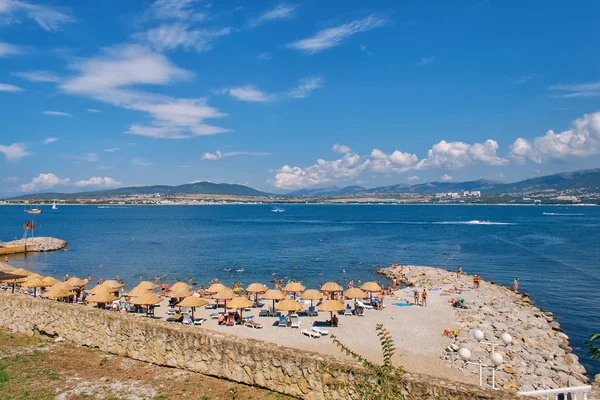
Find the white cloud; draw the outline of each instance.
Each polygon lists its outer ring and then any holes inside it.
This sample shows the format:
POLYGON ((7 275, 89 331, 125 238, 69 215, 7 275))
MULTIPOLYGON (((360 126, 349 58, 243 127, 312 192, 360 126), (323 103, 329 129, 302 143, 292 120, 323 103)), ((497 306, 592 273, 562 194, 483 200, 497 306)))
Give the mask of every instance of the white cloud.
POLYGON ((415 64, 420 65, 426 65, 432 63, 437 58, 434 56, 430 57, 423 57, 415 64))
POLYGON ((525 83, 529 81, 535 77, 535 74, 527 74, 529 75, 524 75, 517 79, 515 83, 517 84, 521 84, 525 83))
POLYGON ((300 80, 299 85, 288 92, 288 96, 295 98, 304 98, 308 96, 312 91, 318 88, 321 88, 324 82, 324 78, 317 76, 310 77, 304 78, 300 80))
POLYGON ((55 137, 49 137, 44 140, 43 144, 46 145, 59 141, 59 139, 55 137))
POLYGON ((417 176, 411 176, 407 178, 408 181, 415 182, 420 180, 421 179, 417 176))
POLYGON ((146 160, 143 158, 137 157, 133 159, 132 158, 131 164, 135 166, 146 167, 144 166, 149 166, 153 165, 153 163, 146 160))
POLYGON ((418 161, 418 157, 414 154, 402 152, 397 150, 390 154, 389 155, 378 149, 374 149, 371 153, 371 171, 378 173, 402 173, 414 168, 418 161))
POLYGON ((19 177, 15 176, 10 176, 8 177, 4 177, 3 180, 4 183, 16 183, 20 181, 21 179, 19 177))
POLYGON ((446 173, 447 174, 444 174, 441 178, 442 181, 450 181, 454 179, 454 178, 446 173))
POLYGON ((120 150, 120 148, 108 148, 103 150, 106 152, 115 152, 120 150))
POLYGON ((216 152, 212 153, 207 152, 203 154, 202 159, 205 160, 215 161, 223 158, 235 156, 241 156, 245 155, 256 156, 267 156, 271 154, 270 152, 229 152, 223 153, 217 150, 216 152))
POLYGON ((98 109, 87 109, 88 112, 95 113, 101 113, 102 111, 98 109))
POLYGON ((429 151, 427 158, 421 160, 416 167, 417 169, 440 168, 453 170, 462 168, 474 162, 480 162, 484 164, 495 166, 506 165, 510 162, 506 159, 499 157, 496 153, 498 149, 498 143, 493 140, 488 140, 483 143, 476 143, 472 145, 462 142, 447 142, 443 140, 438 143, 433 145, 429 151))
POLYGON ((2 153, 8 161, 15 161, 19 160, 24 157, 32 154, 26 151, 26 146, 22 143, 14 143, 10 145, 0 145, 0 153, 2 153))
POLYGON ((297 189, 319 185, 335 181, 340 181, 354 179, 364 171, 369 165, 370 160, 363 160, 358 154, 346 154, 341 159, 330 161, 319 159, 316 164, 305 168, 295 167, 285 165, 276 172, 274 186, 281 189, 297 189))
POLYGON ((60 25, 76 21, 73 17, 55 8, 28 3, 22 0, 0 0, 0 21, 4 24, 12 24, 21 23, 21 15, 33 20, 46 31, 55 31, 59 30, 60 25))
POLYGON ((384 25, 387 20, 375 14, 372 14, 364 18, 352 21, 348 23, 335 27, 325 29, 317 32, 314 36, 291 43, 285 46, 287 47, 299 50, 308 54, 314 54, 339 45, 347 38, 357 33, 367 31, 384 25))
POLYGON ((0 92, 20 92, 24 90, 20 87, 13 85, 0 83, 0 92))
POLYGON ((198 3, 198 0, 156 0, 150 8, 149 13, 152 18, 160 19, 184 20, 193 22, 200 21, 206 18, 204 13, 196 11, 193 6, 198 3))
POLYGON ((49 71, 38 70, 34 71, 20 72, 12 73, 12 75, 25 79, 32 82, 38 82, 57 83, 61 81, 61 77, 54 73, 49 71))
POLYGON ((212 47, 212 43, 214 39, 230 34, 232 28, 228 27, 214 30, 207 30, 193 29, 185 23, 178 22, 171 24, 165 24, 152 28, 145 32, 134 35, 135 38, 150 45, 150 46, 158 51, 167 51, 174 50, 181 48, 186 51, 194 50, 198 52, 209 51, 212 47))
POLYGON ((266 22, 271 21, 282 19, 287 19, 292 17, 296 6, 286 5, 278 5, 264 12, 256 18, 252 19, 248 24, 249 28, 254 28, 266 22))
POLYGON ((351 152, 351 148, 349 146, 345 145, 340 145, 339 143, 335 143, 332 148, 332 151, 342 154, 346 154, 351 152))
POLYGON ((267 61, 272 60, 273 58, 272 54, 268 52, 262 52, 264 53, 260 53, 257 57, 258 60, 267 61))
POLYGON ((576 84, 560 84, 549 86, 548 90, 553 92, 552 96, 556 97, 567 98, 594 97, 600 96, 600 82, 588 82, 590 83, 576 84))
POLYGON ((69 117, 73 116, 72 115, 72 114, 64 112, 56 111, 43 111, 42 114, 49 116, 69 117))
POLYGON ((4 42, 0 42, 0 58, 3 58, 10 55, 18 55, 23 53, 22 49, 20 47, 4 42))
POLYGON ((249 102, 269 102, 275 100, 275 95, 267 93, 252 85, 245 85, 245 86, 226 88, 214 92, 220 94, 228 94, 235 99, 240 101, 249 102))
POLYGON ((521 163, 528 159, 536 163, 540 163, 557 160, 566 160, 572 158, 581 158, 600 154, 600 112, 590 114, 586 114, 582 117, 573 121, 571 129, 558 133, 550 130, 543 136, 537 137, 530 141, 523 138, 518 138, 511 146, 510 157, 521 163))
POLYGON ((104 188, 119 186, 121 185, 121 182, 115 180, 115 179, 108 177, 93 177, 87 180, 82 180, 74 183, 75 186, 82 188, 87 188, 91 187, 104 188))
POLYGON ((227 115, 208 105, 205 98, 189 99, 180 99, 132 89, 133 86, 148 85, 164 85, 177 81, 191 78, 193 74, 189 71, 181 69, 172 64, 165 56, 138 45, 125 45, 105 49, 101 55, 79 61, 69 67, 78 72, 78 75, 64 82, 59 88, 70 94, 84 96, 130 110, 143 111, 151 116, 150 124, 132 124, 126 133, 156 138, 171 139, 182 139, 197 136, 217 134, 230 131, 223 128, 206 124, 205 119, 223 117, 227 115))
POLYGON ((74 158, 81 161, 92 162, 97 162, 99 159, 98 155, 95 153, 86 153, 86 154, 80 156, 76 156, 72 157, 74 158))
POLYGON ((52 173, 48 173, 44 174, 43 173, 32 179, 30 183, 20 185, 19 189, 23 192, 36 192, 42 190, 49 189, 55 186, 60 185, 65 185, 69 184, 70 180, 68 178, 62 179, 52 173))

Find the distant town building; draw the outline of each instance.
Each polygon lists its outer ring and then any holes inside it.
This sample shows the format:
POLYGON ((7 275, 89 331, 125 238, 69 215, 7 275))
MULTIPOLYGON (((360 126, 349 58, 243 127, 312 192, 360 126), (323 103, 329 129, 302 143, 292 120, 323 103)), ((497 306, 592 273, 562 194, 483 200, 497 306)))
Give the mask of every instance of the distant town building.
POLYGON ((481 192, 479 191, 464 191, 463 193, 463 197, 481 197, 481 192))

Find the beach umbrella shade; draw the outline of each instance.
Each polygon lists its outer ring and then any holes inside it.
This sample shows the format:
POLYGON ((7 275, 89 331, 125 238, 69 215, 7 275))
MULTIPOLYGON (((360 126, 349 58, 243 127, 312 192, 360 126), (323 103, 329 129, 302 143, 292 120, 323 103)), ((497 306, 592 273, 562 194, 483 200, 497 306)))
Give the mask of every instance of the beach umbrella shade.
POLYGON ((148 290, 153 290, 158 288, 159 286, 149 281, 142 281, 135 287, 138 288, 148 290))
POLYGON ((21 275, 17 275, 12 273, 6 272, 0 272, 0 282, 11 282, 25 277, 27 276, 21 275))
POLYGON ((42 281, 44 283, 44 287, 49 287, 59 282, 57 279, 51 276, 46 276, 48 277, 43 278, 42 281))
POLYGON ((179 287, 181 288, 170 290, 167 294, 169 297, 181 299, 192 295, 192 292, 188 289, 179 287))
POLYGON ((79 288, 84 287, 87 283, 87 281, 86 280, 75 277, 73 277, 65 281, 73 287, 79 288))
POLYGON ((102 285, 98 285, 91 289, 86 291, 88 294, 97 295, 95 294, 106 293, 114 293, 117 289, 101 284, 102 285))
POLYGON ((288 292, 292 292, 294 295, 294 300, 297 292, 302 292, 307 288, 298 282, 289 282, 284 288, 284 290, 288 292))
POLYGON ((260 283, 253 283, 247 287, 246 290, 247 293, 254 293, 255 295, 255 304, 258 305, 258 294, 266 292, 268 289, 266 286, 260 283))
POLYGON ((28 276, 34 273, 30 271, 22 268, 19 268, 9 272, 16 275, 21 275, 28 276))
POLYGON ((357 288, 351 288, 344 292, 344 296, 349 299, 364 299, 368 297, 367 293, 361 289, 357 288))
POLYGON ((170 289, 171 291, 186 290, 190 291, 191 290, 191 286, 183 282, 178 282, 171 286, 170 289))
POLYGON ((149 306, 152 306, 158 303, 163 299, 159 297, 152 293, 149 293, 139 296, 133 300, 132 300, 130 304, 142 306, 146 306, 147 315, 148 317, 149 311, 149 306))
POLYGON ((29 288, 33 288, 34 290, 34 298, 37 294, 37 288, 45 286, 41 279, 39 278, 35 278, 33 279, 29 279, 25 282, 21 284, 22 287, 29 288))
POLYGON ((191 307, 192 311, 192 319, 194 319, 194 312, 196 307, 201 307, 207 305, 209 302, 204 299, 193 296, 187 296, 189 297, 185 297, 182 301, 177 304, 178 307, 191 307))
POLYGON ((224 284, 218 283, 213 283, 215 284, 211 284, 207 290, 208 293, 217 293, 228 288, 223 285, 224 284))
POLYGON ((60 281, 56 283, 48 288, 48 291, 52 290, 61 289, 67 290, 69 291, 73 290, 73 287, 69 284, 68 283, 63 281, 60 281))
POLYGON ((330 318, 331 324, 332 327, 333 325, 333 314, 334 312, 338 312, 343 310, 345 306, 344 303, 340 302, 336 300, 324 300, 321 304, 318 309, 318 311, 329 312, 330 312, 331 316, 330 318))
POLYGON ((303 309, 303 305, 298 302, 294 299, 286 299, 279 302, 276 309, 279 311, 284 311, 293 312, 298 311, 303 309))
POLYGON ((367 282, 360 286, 361 290, 368 291, 369 293, 369 297, 372 298, 372 293, 375 292, 381 292, 382 289, 381 288, 376 282, 367 282))
POLYGON ((112 302, 118 299, 118 298, 111 293, 107 292, 100 292, 100 293, 90 296, 86 298, 86 302, 93 303, 104 304, 112 302))
POLYGON ((8 272, 10 273, 17 269, 17 268, 7 263, 0 261, 0 272, 8 272))
POLYGON ((217 308, 219 300, 223 300, 225 301, 225 305, 227 304, 227 300, 231 299, 235 297, 235 294, 233 290, 229 288, 226 288, 211 296, 213 297, 212 298, 217 300, 217 308))
POLYGON ((316 300, 322 300, 323 298, 323 294, 317 290, 313 289, 309 289, 304 292, 300 297, 301 299, 306 300, 310 300, 311 302, 311 308, 313 305, 313 301, 316 300))
MULTIPOLYGON (((140 288, 139 285, 137 286, 127 293, 126 292, 125 296, 130 297, 137 297, 141 295, 148 294, 152 293, 152 290, 143 288, 140 288)), ((113 290, 115 289, 110 289, 113 290)))
POLYGON ((111 288, 116 289, 124 287, 124 284, 116 281, 117 280, 105 280, 101 285, 107 286, 111 288))
POLYGON ((40 297, 55 299, 67 297, 71 297, 75 296, 75 293, 67 289, 61 288, 58 288, 50 290, 40 295, 40 297))
POLYGON ((272 300, 273 302, 273 310, 275 310, 275 301, 282 300, 286 298, 284 294, 281 291, 272 289, 267 291, 263 294, 262 298, 266 300, 272 300))
POLYGON ((13 283, 19 284, 21 285, 26 282, 30 280, 38 279, 42 279, 44 277, 40 275, 35 273, 33 273, 31 274, 20 278, 13 281, 13 283))
POLYGON ((228 308, 235 309, 239 309, 240 311, 240 318, 242 318, 243 314, 243 309, 246 308, 253 306, 253 302, 245 297, 241 296, 237 296, 239 297, 235 297, 225 306, 228 308))
POLYGON ((325 292, 326 291, 331 293, 331 299, 333 299, 334 295, 335 292, 339 292, 343 291, 343 287, 338 284, 339 283, 333 282, 327 282, 321 287, 321 291, 325 292))

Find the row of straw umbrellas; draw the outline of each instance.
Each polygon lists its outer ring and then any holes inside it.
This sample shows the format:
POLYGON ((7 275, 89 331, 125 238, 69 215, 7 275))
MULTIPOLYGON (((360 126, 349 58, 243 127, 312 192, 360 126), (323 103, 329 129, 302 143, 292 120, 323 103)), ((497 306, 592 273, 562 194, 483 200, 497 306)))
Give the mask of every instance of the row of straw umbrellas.
MULTIPOLYGON (((283 291, 269 288, 261 283, 253 283, 244 290, 256 296, 254 302, 243 296, 238 296, 233 289, 227 287, 220 283, 214 283, 206 290, 217 303, 217 308, 221 299, 225 302, 225 307, 229 309, 238 309, 241 316, 244 309, 248 308, 257 303, 259 295, 262 299, 273 301, 273 309, 280 311, 295 312, 303 309, 303 305, 296 300, 296 295, 300 293, 300 299, 311 301, 311 308, 314 301, 321 301, 318 311, 334 313, 343 310, 345 306, 343 302, 334 300, 335 294, 343 292, 344 297, 350 299, 363 299, 372 297, 372 293, 381 292, 381 287, 375 282, 366 282, 359 288, 350 288, 344 292, 342 286, 335 282, 328 282, 321 286, 320 290, 308 289, 298 282, 290 282, 282 289, 288 293, 293 293, 293 299, 288 299, 283 291), (329 293, 332 298, 323 300, 325 292, 329 293), (276 307, 275 301, 279 301, 276 307)), ((11 276, 22 276, 18 278, 5 278, 0 281, 19 285, 26 288, 33 288, 35 296, 38 288, 48 288, 40 297, 55 299, 67 298, 75 296, 77 291, 82 291, 87 281, 74 277, 62 282, 50 276, 44 277, 22 268, 10 271, 11 276)), ((152 292, 159 286, 149 281, 142 281, 135 287, 123 295, 131 298, 130 304, 145 307, 149 313, 150 307, 160 302, 162 298, 152 292)), ((112 280, 108 280, 85 292, 89 295, 85 302, 103 305, 118 300, 119 289, 123 288, 125 284, 112 280)), ((193 319, 195 308, 207 305, 209 302, 205 299, 193 296, 192 287, 182 282, 173 284, 166 296, 178 299, 177 307, 191 307, 193 319)))

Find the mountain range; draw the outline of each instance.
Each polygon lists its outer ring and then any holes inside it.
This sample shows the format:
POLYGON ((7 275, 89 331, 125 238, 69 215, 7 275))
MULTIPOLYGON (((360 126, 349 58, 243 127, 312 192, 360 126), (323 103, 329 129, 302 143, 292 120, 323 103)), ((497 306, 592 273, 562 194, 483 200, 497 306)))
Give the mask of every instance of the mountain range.
MULTIPOLYGON (((286 194, 291 197, 309 196, 313 197, 361 194, 428 193, 474 191, 479 191, 483 194, 498 194, 516 192, 530 192, 546 190, 559 190, 593 188, 598 193, 600 186, 600 168, 555 174, 534 178, 512 183, 506 183, 484 179, 462 182, 432 182, 417 184, 400 184, 370 188, 366 188, 359 186, 333 187, 303 189, 286 194)), ((274 195, 242 185, 222 183, 198 182, 175 186, 162 185, 126 187, 96 191, 75 193, 52 193, 30 194, 11 198, 10 200, 39 199, 50 200, 54 199, 91 198, 158 194, 165 195, 188 194, 205 194, 255 197, 260 196, 272 196, 274 195)))

